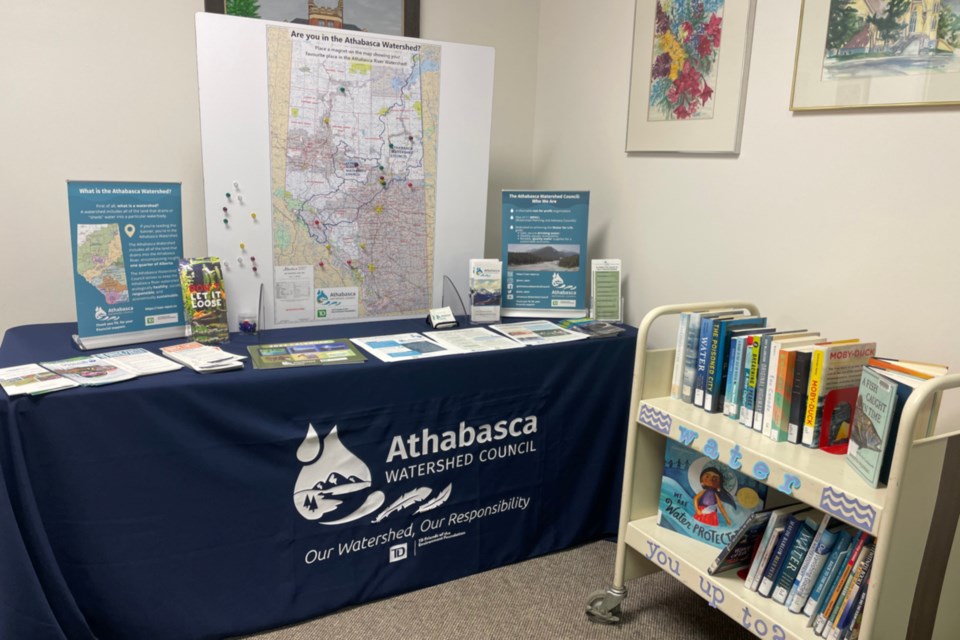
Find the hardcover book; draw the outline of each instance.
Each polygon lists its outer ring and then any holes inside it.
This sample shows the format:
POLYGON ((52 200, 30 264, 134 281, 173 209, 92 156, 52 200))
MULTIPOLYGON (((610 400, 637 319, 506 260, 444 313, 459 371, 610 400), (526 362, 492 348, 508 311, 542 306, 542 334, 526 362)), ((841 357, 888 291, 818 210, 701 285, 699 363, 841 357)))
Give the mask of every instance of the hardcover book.
POLYGON ((769 436, 769 423, 765 424, 766 399, 771 365, 775 367, 778 363, 775 359, 771 364, 771 355, 773 344, 782 340, 804 336, 814 336, 818 334, 804 330, 787 330, 765 335, 761 338, 758 362, 757 378, 754 403, 753 429, 769 436))
POLYGON ((765 569, 773 550, 776 546, 780 534, 784 528, 784 524, 790 514, 805 510, 809 507, 801 502, 774 509, 772 512, 749 569, 744 586, 753 591, 757 590, 765 569))
POLYGON ((802 614, 810 618, 814 617, 820 608, 821 598, 827 590, 846 561, 852 548, 853 537, 847 529, 841 529, 838 533, 832 549, 815 581, 807 600, 803 605, 802 614))
POLYGON ((765 597, 770 597, 789 553, 800 530, 804 523, 796 516, 790 515, 785 523, 785 528, 781 534, 771 557, 764 570, 758 590, 759 594, 765 597))
MULTIPOLYGON (((903 407, 913 390, 926 380, 896 371, 867 366, 863 368, 857 397, 846 460, 848 464, 872 486, 876 487, 887 482, 903 407)), ((930 420, 933 403, 928 401, 921 409, 919 422, 924 423, 930 420)))
POLYGON ((751 514, 763 508, 768 488, 761 483, 673 440, 667 440, 658 511, 658 525, 721 549, 732 541, 740 527, 751 514))
POLYGON ((201 344, 213 344, 227 342, 229 338, 226 296, 220 259, 215 257, 185 258, 180 260, 179 270, 184 309, 188 335, 201 344))
MULTIPOLYGON (((818 333, 810 332, 804 332, 800 334, 777 336, 773 336, 769 346, 767 358, 768 362, 766 380, 763 393, 763 412, 760 417, 762 423, 761 430, 765 436, 775 439, 773 433, 773 414, 776 402, 776 388, 780 365, 786 363, 781 363, 780 354, 784 348, 806 346, 822 341, 818 333)), ((758 394, 757 403, 762 399, 758 394)))
POLYGON ((791 394, 787 441, 796 444, 800 443, 802 435, 803 420, 806 407, 810 368, 812 357, 812 348, 798 348, 795 360, 793 383, 791 394))
POLYGON ((691 312, 683 312, 680 314, 675 353, 674 368, 672 373, 671 388, 671 397, 678 399, 682 399, 682 389, 683 369, 687 344, 687 335, 690 324, 690 320, 691 312))
POLYGON ((806 558, 812 542, 818 529, 818 523, 811 518, 807 518, 801 524, 794 540, 788 551, 781 571, 777 578, 772 594, 772 598, 776 603, 784 604, 796 578, 806 558))
POLYGON ((807 401, 804 417, 802 444, 809 447, 822 449, 831 453, 842 454, 846 453, 862 369, 875 354, 876 342, 843 341, 815 346, 813 351, 807 401))
POLYGON ((713 562, 708 569, 708 574, 713 575, 750 565, 754 551, 758 546, 765 533, 771 517, 774 512, 773 508, 751 513, 713 562))
POLYGON ((697 367, 698 353, 701 324, 704 318, 710 318, 729 314, 730 310, 725 311, 707 312, 691 312, 688 324, 681 382, 681 398, 684 402, 693 403, 694 399, 694 390, 697 367))
POLYGON ((714 321, 707 364, 707 368, 705 385, 704 410, 711 413, 716 413, 722 410, 723 389, 726 382, 726 367, 732 334, 735 329, 762 328, 766 323, 766 318, 755 316, 745 316, 728 319, 722 319, 714 321))

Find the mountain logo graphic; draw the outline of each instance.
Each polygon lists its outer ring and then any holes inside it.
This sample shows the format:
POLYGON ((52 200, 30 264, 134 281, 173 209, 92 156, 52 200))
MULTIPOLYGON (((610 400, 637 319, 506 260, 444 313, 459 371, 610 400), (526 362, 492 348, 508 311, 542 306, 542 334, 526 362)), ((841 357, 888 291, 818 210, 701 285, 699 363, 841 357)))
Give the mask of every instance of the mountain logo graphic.
MULTIPOLYGON (((326 525, 336 525, 348 523, 372 514, 381 509, 387 499, 384 491, 372 490, 372 474, 367 464, 342 444, 336 424, 322 440, 312 424, 308 424, 306 436, 297 450, 297 458, 303 465, 297 478, 293 493, 294 506, 304 519, 326 525)), ((439 507, 449 499, 452 489, 452 482, 434 496, 431 487, 418 487, 399 496, 371 520, 375 524, 418 504, 417 510, 409 509, 413 513, 421 513, 439 507)))

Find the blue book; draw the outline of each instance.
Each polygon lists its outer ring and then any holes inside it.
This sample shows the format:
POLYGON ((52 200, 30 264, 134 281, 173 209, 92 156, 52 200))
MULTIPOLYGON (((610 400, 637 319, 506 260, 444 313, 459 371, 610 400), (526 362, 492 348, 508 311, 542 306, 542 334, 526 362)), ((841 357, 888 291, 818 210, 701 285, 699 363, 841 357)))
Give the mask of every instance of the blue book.
MULTIPOLYGON (((810 595, 815 584, 829 557, 832 552, 838 537, 838 530, 824 529, 820 529, 812 542, 808 556, 796 577, 785 604, 792 613, 800 613, 810 595)), ((824 522, 829 522, 832 518, 825 516, 824 522)))
POLYGON ((727 381, 724 396, 724 415, 734 419, 738 419, 740 410, 739 395, 743 373, 743 357, 745 349, 746 335, 732 336, 728 362, 727 381))
POLYGON ((715 413, 720 412, 722 408, 722 396, 726 380, 726 362, 730 348, 730 343, 733 331, 737 329, 760 328, 766 326, 766 318, 754 316, 746 316, 735 318, 714 320, 707 364, 707 375, 705 385, 705 396, 703 406, 706 412, 715 413))
POLYGON ((773 554, 765 570, 757 592, 764 597, 770 597, 786 561, 788 554, 803 523, 796 517, 791 515, 786 523, 785 529, 781 535, 773 554))
POLYGON ((694 390, 698 351, 700 329, 703 318, 723 315, 725 312, 712 312, 708 313, 696 312, 691 312, 688 319, 681 385, 681 398, 684 402, 692 403, 694 398, 694 390))
POLYGON ((808 517, 801 525, 789 550, 784 564, 772 593, 772 598, 776 603, 784 604, 796 577, 807 555, 818 528, 818 522, 808 517))
POLYGON ((715 317, 704 317, 701 320, 697 346, 696 366, 694 380, 694 389, 693 404, 699 407, 703 407, 705 394, 706 372, 714 321, 715 317))
POLYGON ((803 615, 811 617, 815 614, 819 607, 819 602, 822 595, 836 576, 839 569, 845 563, 851 549, 852 536, 847 529, 841 529, 838 534, 832 550, 825 563, 803 608, 803 615))
POLYGON ((747 340, 744 358, 744 373, 742 382, 741 405, 739 420, 741 425, 752 428, 754 420, 754 402, 756 390, 760 345, 760 335, 750 335, 747 340))

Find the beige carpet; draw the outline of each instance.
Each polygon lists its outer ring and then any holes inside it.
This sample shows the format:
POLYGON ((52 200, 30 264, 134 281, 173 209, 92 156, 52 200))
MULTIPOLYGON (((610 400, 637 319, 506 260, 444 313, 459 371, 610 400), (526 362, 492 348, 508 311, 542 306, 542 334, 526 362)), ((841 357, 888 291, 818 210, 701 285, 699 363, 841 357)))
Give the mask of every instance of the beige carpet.
POLYGON ((738 624, 708 606, 704 600, 664 572, 627 582, 628 594, 623 604, 623 621, 616 627, 588 622, 584 613, 589 593, 607 587, 613 575, 615 545, 611 542, 597 542, 425 589, 374 602, 295 625, 244 637, 248 640, 323 640, 502 639, 601 640, 629 638, 670 639, 738 640, 754 637, 738 624))

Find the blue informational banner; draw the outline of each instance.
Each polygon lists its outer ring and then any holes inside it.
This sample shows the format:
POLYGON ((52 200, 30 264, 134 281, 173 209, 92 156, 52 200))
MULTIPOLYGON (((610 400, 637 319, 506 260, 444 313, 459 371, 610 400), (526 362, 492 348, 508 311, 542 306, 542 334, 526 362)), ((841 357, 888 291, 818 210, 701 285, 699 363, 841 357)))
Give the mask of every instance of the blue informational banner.
POLYGON ((183 254, 181 202, 181 187, 180 183, 98 182, 68 181, 68 194, 78 326, 77 342, 83 348, 93 348, 182 336, 184 331, 183 307, 178 272, 178 260, 183 254))
POLYGON ((502 191, 502 258, 504 265, 502 316, 579 317, 586 315, 586 288, 588 269, 587 250, 589 191, 502 191))

